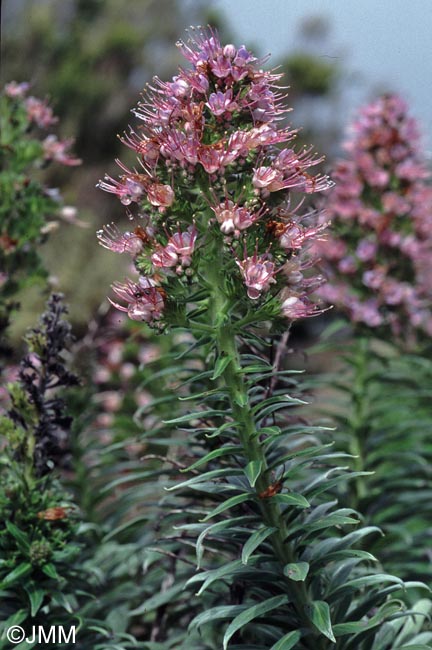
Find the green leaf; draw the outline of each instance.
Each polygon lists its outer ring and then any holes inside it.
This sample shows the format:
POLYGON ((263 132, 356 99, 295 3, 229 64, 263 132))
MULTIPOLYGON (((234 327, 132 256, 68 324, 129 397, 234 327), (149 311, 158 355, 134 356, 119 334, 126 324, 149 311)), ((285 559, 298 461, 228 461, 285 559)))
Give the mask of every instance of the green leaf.
POLYGON ((332 601, 339 599, 346 592, 350 593, 351 591, 359 589, 362 587, 376 585, 382 585, 386 583, 394 583, 402 587, 406 587, 401 579, 395 576, 388 574, 382 574, 380 573, 361 577, 346 581, 343 585, 339 586, 331 592, 329 599, 332 601))
POLYGON ((230 498, 225 501, 218 506, 201 520, 200 521, 204 522, 213 517, 217 515, 246 501, 250 500, 252 494, 246 493, 247 494, 243 494, 237 495, 230 498))
POLYGON ((283 637, 275 644, 269 650, 292 650, 297 642, 301 639, 301 632, 296 630, 288 633, 283 637))
POLYGON ((203 420, 211 418, 215 416, 222 416, 226 415, 226 412, 219 410, 208 410, 206 411, 199 411, 186 414, 170 420, 163 420, 162 422, 165 424, 177 424, 189 422, 192 420, 203 420))
POLYGON ((230 582, 235 574, 241 572, 243 568, 243 565, 240 560, 234 560, 219 567, 218 569, 206 571, 194 576, 187 581, 186 585, 192 584, 195 582, 202 580, 204 581, 196 595, 199 596, 212 584, 216 581, 221 579, 228 575, 230 582))
POLYGON ((204 611, 194 618, 189 625, 190 630, 198 628, 207 623, 220 619, 231 619, 247 609, 247 606, 243 605, 235 605, 231 606, 223 606, 211 608, 204 611))
MULTIPOLYGON (((178 483, 170 487, 163 488, 168 492, 175 490, 181 489, 185 487, 194 486, 201 483, 205 480, 206 481, 212 480, 216 478, 230 476, 241 475, 241 469, 231 468, 221 468, 206 472, 198 476, 195 476, 180 483, 178 483)), ((215 483, 215 487, 220 491, 220 486, 215 483)))
POLYGON ((196 543, 196 547, 197 567, 200 568, 201 562, 203 556, 204 550, 204 541, 208 534, 214 534, 227 528, 233 528, 239 523, 245 522, 250 522, 250 516, 239 516, 241 517, 231 518, 217 522, 205 528, 200 534, 198 538, 196 543))
POLYGON ((401 646, 396 650, 431 650, 431 646, 430 645, 420 644, 410 644, 408 645, 401 646))
POLYGON ((278 494, 272 497, 273 501, 276 501, 282 504, 287 504, 296 506, 306 508, 310 507, 310 503, 306 498, 299 494, 291 492, 291 493, 278 494))
POLYGON ((245 394, 242 393, 238 393, 233 396, 233 400, 236 404, 242 408, 246 406, 248 403, 248 396, 245 392, 245 394))
POLYGON ((5 577, 0 584, 0 588, 6 587, 10 585, 31 573, 33 568, 30 563, 22 563, 12 571, 8 574, 5 577))
POLYGON ((16 525, 9 521, 6 521, 6 527, 10 534, 16 539, 18 547, 23 551, 26 552, 30 549, 30 542, 27 534, 23 531, 19 529, 16 525))
POLYGON ((273 533, 277 531, 277 528, 273 527, 264 527, 257 530, 252 534, 244 545, 242 551, 242 563, 246 565, 250 556, 259 546, 263 541, 273 533))
POLYGON ((211 380, 215 380, 221 376, 225 370, 232 360, 232 357, 228 356, 222 356, 217 359, 217 360, 215 364, 215 369, 213 374, 211 378, 211 380))
POLYGON ((257 480, 261 473, 263 463, 260 461, 250 461, 246 467, 244 471, 249 481, 251 487, 254 487, 257 480))
POLYGON ((242 447, 234 445, 223 446, 210 452, 198 460, 190 466, 186 468, 181 470, 181 472, 186 472, 194 469, 206 463, 215 458, 230 454, 236 452, 242 452, 242 447))
POLYGON ((254 619, 264 615, 268 612, 276 609, 289 602, 289 598, 285 595, 273 597, 262 602, 247 609, 233 619, 233 620, 226 630, 223 641, 223 648, 226 650, 229 641, 236 632, 254 619))
POLYGON ((42 567, 42 571, 49 577, 56 580, 60 579, 60 577, 54 565, 50 563, 48 564, 47 564, 42 567))
POLYGON ((308 573, 309 569, 309 564, 306 562, 299 562, 297 563, 293 563, 287 564, 284 568, 283 572, 285 576, 292 580, 297 581, 304 581, 308 573))
POLYGON ((167 603, 174 600, 175 596, 181 592, 184 588, 184 585, 180 583, 179 585, 178 583, 162 592, 156 594, 148 599, 141 605, 137 608, 131 611, 130 614, 132 616, 137 615, 144 614, 150 611, 154 610, 167 603))
POLYGON ((324 601, 315 601, 308 605, 305 606, 305 611, 308 617, 315 627, 325 636, 333 642, 337 642, 333 633, 330 616, 330 609, 328 604, 324 601))
POLYGON ((44 597, 47 592, 43 589, 39 588, 33 583, 30 585, 24 587, 28 595, 31 607, 31 616, 35 617, 41 606, 44 599, 44 597))

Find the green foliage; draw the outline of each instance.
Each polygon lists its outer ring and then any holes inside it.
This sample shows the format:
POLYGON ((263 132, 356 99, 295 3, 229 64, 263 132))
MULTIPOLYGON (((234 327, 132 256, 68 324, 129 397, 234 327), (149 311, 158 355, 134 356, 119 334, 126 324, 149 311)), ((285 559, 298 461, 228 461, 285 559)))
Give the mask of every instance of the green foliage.
POLYGON ((366 522, 379 526, 386 536, 371 538, 366 548, 379 557, 386 567, 407 579, 430 579, 432 574, 429 554, 431 534, 431 450, 430 439, 432 427, 428 397, 432 374, 432 367, 426 348, 422 353, 405 352, 394 346, 369 338, 363 338, 346 343, 343 350, 344 368, 336 377, 327 375, 319 380, 334 386, 333 406, 326 410, 338 424, 336 444, 353 455, 353 465, 356 470, 365 473, 355 478, 347 492, 340 492, 339 498, 363 513, 366 522))

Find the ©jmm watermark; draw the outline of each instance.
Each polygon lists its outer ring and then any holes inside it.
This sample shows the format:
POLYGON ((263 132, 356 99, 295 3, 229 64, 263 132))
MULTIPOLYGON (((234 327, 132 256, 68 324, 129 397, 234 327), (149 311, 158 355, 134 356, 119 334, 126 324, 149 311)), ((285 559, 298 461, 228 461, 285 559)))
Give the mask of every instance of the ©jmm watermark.
POLYGON ((13 644, 18 644, 24 641, 28 643, 46 644, 47 643, 75 643, 76 633, 76 626, 72 626, 67 631, 62 625, 45 627, 41 625, 32 627, 28 632, 20 626, 16 625, 6 629, 6 636, 9 642, 13 644))

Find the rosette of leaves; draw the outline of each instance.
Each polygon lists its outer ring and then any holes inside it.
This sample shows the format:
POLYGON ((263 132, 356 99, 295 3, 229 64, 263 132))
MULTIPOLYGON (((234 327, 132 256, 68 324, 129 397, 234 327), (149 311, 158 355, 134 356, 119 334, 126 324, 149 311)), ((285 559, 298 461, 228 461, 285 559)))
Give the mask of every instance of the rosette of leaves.
POLYGON ((157 512, 159 487, 167 487, 169 496, 161 499, 160 539, 145 530, 144 539, 150 552, 166 556, 183 570, 166 572, 154 561, 153 579, 161 578, 161 589, 132 612, 152 629, 147 648, 173 647, 323 650, 328 648, 369 650, 405 648, 407 642, 427 649, 432 634, 418 631, 425 612, 420 608, 412 624, 404 595, 409 588, 423 589, 421 583, 405 584, 399 578, 385 573, 372 555, 355 545, 377 530, 372 527, 349 530, 360 522, 355 510, 336 505, 333 488, 351 478, 325 443, 325 433, 292 410, 302 404, 294 374, 268 361, 268 349, 293 319, 320 312, 307 295, 321 280, 306 272, 313 264, 307 243, 321 232, 310 214, 300 216, 301 204, 295 194, 325 190, 329 181, 308 171, 317 161, 310 151, 278 147, 294 139, 294 133, 277 125, 284 111, 275 75, 262 70, 262 63, 243 47, 222 46, 215 31, 198 32, 180 49, 193 67, 183 70, 168 84, 157 79, 135 114, 144 122, 141 131, 132 129, 123 141, 138 153, 139 170, 122 167, 120 180, 107 177, 99 186, 117 196, 125 206, 136 205, 146 215, 131 233, 108 226, 98 234, 102 245, 116 252, 130 254, 141 277, 114 285, 115 306, 136 321, 144 321, 160 332, 167 328, 184 335, 188 346, 165 371, 187 408, 186 412, 152 424, 144 435, 151 444, 170 445, 165 467, 148 466, 136 474, 157 512), (198 570, 194 572, 189 555, 194 548, 198 570), (170 477, 171 484, 154 480, 161 475, 170 477))

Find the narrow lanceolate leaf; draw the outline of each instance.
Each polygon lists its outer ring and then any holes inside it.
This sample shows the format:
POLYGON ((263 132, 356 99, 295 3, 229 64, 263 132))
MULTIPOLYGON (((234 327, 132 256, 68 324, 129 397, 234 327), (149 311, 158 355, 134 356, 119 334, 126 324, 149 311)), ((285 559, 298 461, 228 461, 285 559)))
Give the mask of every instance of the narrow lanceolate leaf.
POLYGON ((250 500, 251 496, 250 494, 241 494, 230 498, 225 501, 218 506, 201 520, 200 521, 204 522, 213 517, 248 500, 250 500))
POLYGON ((203 419, 205 420, 217 416, 225 416, 226 412, 219 410, 209 410, 205 411, 200 411, 194 412, 169 420, 163 420, 163 424, 179 424, 189 422, 192 420, 199 420, 203 419))
POLYGON ((297 563, 293 563, 287 564, 284 568, 283 572, 285 576, 292 580, 297 581, 304 581, 308 573, 309 569, 309 564, 306 562, 299 562, 297 563))
POLYGON ((32 572, 32 565, 29 563, 22 563, 12 571, 9 574, 8 573, 0 584, 0 588, 6 587, 10 585, 24 577, 28 575, 32 572))
POLYGON ((204 581, 200 589, 198 590, 197 595, 199 596, 213 583, 228 576, 228 580, 232 580, 232 576, 233 576, 244 571, 243 566, 240 560, 235 560, 223 565, 217 569, 203 572, 195 575, 187 581, 186 585, 189 585, 199 581, 204 581))
POLYGON ((291 492, 291 493, 278 494, 271 498, 274 500, 282 504, 294 505, 300 507, 306 508, 310 507, 310 503, 308 502, 306 498, 299 494, 291 492))
POLYGON ((221 606, 208 609, 196 616, 191 622, 189 626, 189 630, 196 629, 205 624, 216 620, 231 619, 247 609, 247 606, 243 605, 234 605, 230 606, 221 606))
POLYGON ((152 596, 148 599, 141 605, 137 608, 131 611, 129 615, 137 615, 144 614, 150 611, 155 610, 162 606, 171 601, 183 590, 184 586, 183 584, 175 584, 164 591, 163 591, 152 596))
POLYGON ((229 364, 232 360, 233 359, 229 356, 225 356, 223 357, 219 357, 216 362, 214 372, 211 378, 211 380, 215 380, 221 376, 229 364))
POLYGON ((242 447, 231 445, 227 446, 216 449, 210 452, 201 458, 190 466, 186 468, 181 470, 181 472, 186 472, 194 469, 202 465, 207 463, 215 458, 230 454, 237 452, 237 453, 242 451, 242 447))
POLYGON ((254 487, 257 480, 261 473, 262 467, 262 461, 250 461, 244 471, 252 488, 254 487))
POLYGON ((30 547, 30 542, 27 534, 23 531, 19 529, 16 525, 9 521, 6 521, 6 527, 8 531, 15 539, 19 548, 27 552, 30 547))
POLYGON ((277 531, 277 529, 273 527, 262 527, 253 533, 249 538, 243 547, 242 552, 242 563, 246 565, 250 556, 259 546, 263 541, 273 533, 277 531))
POLYGON ((332 629, 329 605, 324 601, 314 601, 311 605, 306 605, 305 610, 308 617, 315 627, 325 636, 333 642, 337 642, 332 629))
POLYGON ((205 481, 212 481, 217 478, 229 476, 239 475, 242 471, 240 469, 232 468, 221 468, 206 472, 198 476, 195 476, 180 483, 178 483, 170 487, 166 487, 164 488, 167 492, 180 489, 191 486, 195 486, 205 481))
POLYGON ((42 567, 42 571, 49 577, 56 580, 60 579, 60 577, 57 571, 55 566, 51 563, 48 563, 42 567))
POLYGON ((201 563, 204 552, 204 542, 205 538, 209 535, 215 534, 227 528, 234 528, 238 524, 245 520, 249 521, 248 517, 240 516, 242 517, 230 518, 216 523, 208 526, 202 531, 197 539, 196 546, 197 568, 200 568, 201 563))
POLYGON ((262 602, 247 609, 237 616, 234 619, 228 627, 225 633, 223 641, 223 648, 226 650, 229 641, 236 632, 253 620, 263 615, 280 607, 289 602, 289 598, 285 595, 273 597, 262 602))
POLYGON ((301 635, 300 631, 296 630, 288 633, 281 638, 277 643, 272 646, 270 650, 292 650, 300 639, 301 635))
POLYGON ((45 596, 46 592, 44 589, 37 588, 33 582, 31 585, 24 587, 28 595, 31 607, 31 616, 35 617, 41 606, 45 596))

